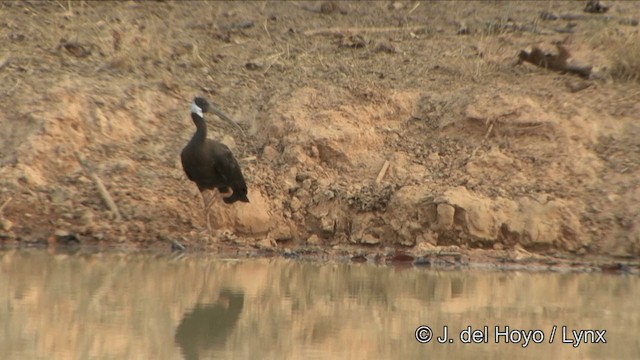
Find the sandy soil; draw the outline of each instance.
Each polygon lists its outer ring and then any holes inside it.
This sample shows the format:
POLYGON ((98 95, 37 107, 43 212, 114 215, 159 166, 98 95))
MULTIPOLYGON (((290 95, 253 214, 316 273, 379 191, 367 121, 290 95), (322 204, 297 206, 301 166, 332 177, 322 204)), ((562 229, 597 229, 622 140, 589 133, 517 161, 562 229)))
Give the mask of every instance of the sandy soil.
POLYGON ((493 262, 567 259, 571 262, 638 264, 640 248, 640 3, 612 1, 609 13, 585 14, 583 2, 369 2, 365 3, 271 2, 21 2, 0 3, 0 142, 0 238, 4 244, 79 243, 149 248, 179 242, 191 250, 262 249, 285 252, 338 252, 368 256, 400 251, 416 258, 448 256, 493 262), (238 121, 247 135, 209 115, 210 135, 229 145, 240 161, 249 185, 250 204, 216 205, 212 211, 217 236, 207 236, 198 191, 182 172, 178 155, 194 131, 188 108, 194 95, 203 95, 238 121), (518 51, 537 47, 554 53, 557 41, 571 52, 570 64, 594 66, 589 80, 518 62, 518 51), (79 164, 76 154, 86 159, 116 204, 122 218, 110 211, 89 172, 79 164))

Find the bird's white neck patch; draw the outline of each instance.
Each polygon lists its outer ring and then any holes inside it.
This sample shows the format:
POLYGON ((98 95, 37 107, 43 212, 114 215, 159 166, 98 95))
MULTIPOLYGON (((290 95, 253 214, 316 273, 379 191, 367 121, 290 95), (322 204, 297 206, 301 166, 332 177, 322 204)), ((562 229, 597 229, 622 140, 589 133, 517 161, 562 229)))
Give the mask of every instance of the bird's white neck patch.
POLYGON ((203 117, 203 113, 201 108, 195 103, 195 100, 191 105, 191 112, 196 114, 200 116, 201 117, 203 117))

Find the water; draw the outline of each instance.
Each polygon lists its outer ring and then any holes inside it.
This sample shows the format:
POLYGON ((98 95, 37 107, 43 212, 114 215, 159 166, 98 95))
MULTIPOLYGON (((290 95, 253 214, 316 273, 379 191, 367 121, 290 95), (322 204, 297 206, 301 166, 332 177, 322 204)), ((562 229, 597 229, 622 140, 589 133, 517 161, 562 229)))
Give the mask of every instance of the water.
MULTIPOLYGON (((365 264, 325 264, 278 259, 223 260, 205 256, 176 257, 168 255, 111 253, 67 255, 35 251, 0 251, 0 359, 308 359, 350 358, 359 359, 433 358, 503 358, 536 359, 543 357, 570 359, 606 358, 635 359, 640 356, 640 277, 598 274, 465 271, 440 271, 418 268, 403 269, 365 264), (575 338, 570 331, 576 329, 605 330, 605 343, 587 343, 576 347, 562 343, 562 326, 567 326, 566 340, 575 338), (545 339, 540 345, 530 341, 527 347, 519 343, 495 343, 495 325, 503 333, 505 328, 535 331, 534 340, 545 339), (481 331, 487 325, 487 343, 465 344, 460 341, 460 332, 470 326, 481 331), (420 344, 415 339, 415 330, 420 325, 429 325, 436 334, 430 344, 420 344), (441 336, 445 324, 454 343, 437 344, 435 336, 441 336), (549 338, 554 325, 558 326, 554 342, 550 345, 549 338)), ((600 340, 594 331, 590 340, 600 340)))

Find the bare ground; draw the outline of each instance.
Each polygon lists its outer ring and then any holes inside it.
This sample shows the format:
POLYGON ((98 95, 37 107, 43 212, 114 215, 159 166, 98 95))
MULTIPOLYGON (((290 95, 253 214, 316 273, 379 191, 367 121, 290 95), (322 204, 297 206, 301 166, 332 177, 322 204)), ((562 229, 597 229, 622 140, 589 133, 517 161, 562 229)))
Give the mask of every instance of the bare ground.
POLYGON ((407 253, 412 260, 451 257, 453 262, 605 264, 637 267, 640 254, 640 60, 640 3, 615 1, 607 14, 584 14, 582 2, 336 2, 21 2, 0 4, 0 142, 0 234, 2 243, 20 245, 74 242, 142 248, 167 247, 178 241, 190 249, 219 251, 260 249, 285 253, 342 254, 368 260, 376 254, 407 253), (179 153, 194 131, 188 106, 194 95, 204 95, 241 123, 247 135, 209 116, 210 135, 230 145, 240 161, 249 185, 250 204, 218 205, 211 211, 219 232, 213 237, 206 235, 198 192, 180 168, 179 153), (553 53, 557 41, 572 53, 571 63, 594 66, 589 80, 517 62, 518 51, 536 46, 553 53), (113 199, 122 218, 110 211, 88 172, 80 166, 75 153, 87 159, 113 199))

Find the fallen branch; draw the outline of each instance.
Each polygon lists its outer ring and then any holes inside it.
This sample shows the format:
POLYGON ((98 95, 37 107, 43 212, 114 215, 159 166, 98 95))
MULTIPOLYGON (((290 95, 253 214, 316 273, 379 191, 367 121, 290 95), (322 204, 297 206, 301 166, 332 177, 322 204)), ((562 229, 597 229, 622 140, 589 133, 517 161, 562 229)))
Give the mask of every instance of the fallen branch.
POLYGON ((116 222, 122 220, 122 217, 120 213, 118 208, 104 185, 102 181, 93 170, 91 165, 77 152, 75 152, 75 157, 82 167, 92 180, 96 186, 100 195, 110 211, 114 213, 116 222))
POLYGON ((389 167, 390 163, 388 160, 385 160, 385 161, 375 181, 376 184, 379 184, 382 180, 386 174, 387 171, 389 167))
POLYGON ((592 66, 578 66, 567 64, 567 59, 570 58, 570 53, 565 47, 559 44, 555 44, 558 50, 558 54, 545 53, 537 47, 533 47, 532 51, 528 52, 523 50, 518 53, 518 64, 520 64, 524 61, 531 63, 540 67, 560 72, 574 73, 584 78, 590 77, 592 66))
POLYGON ((307 36, 322 35, 342 35, 346 33, 352 34, 359 33, 374 33, 389 32, 406 31, 415 32, 427 29, 425 26, 414 26, 412 27, 370 27, 362 28, 358 27, 344 28, 328 28, 309 30, 303 32, 303 35, 307 36))

